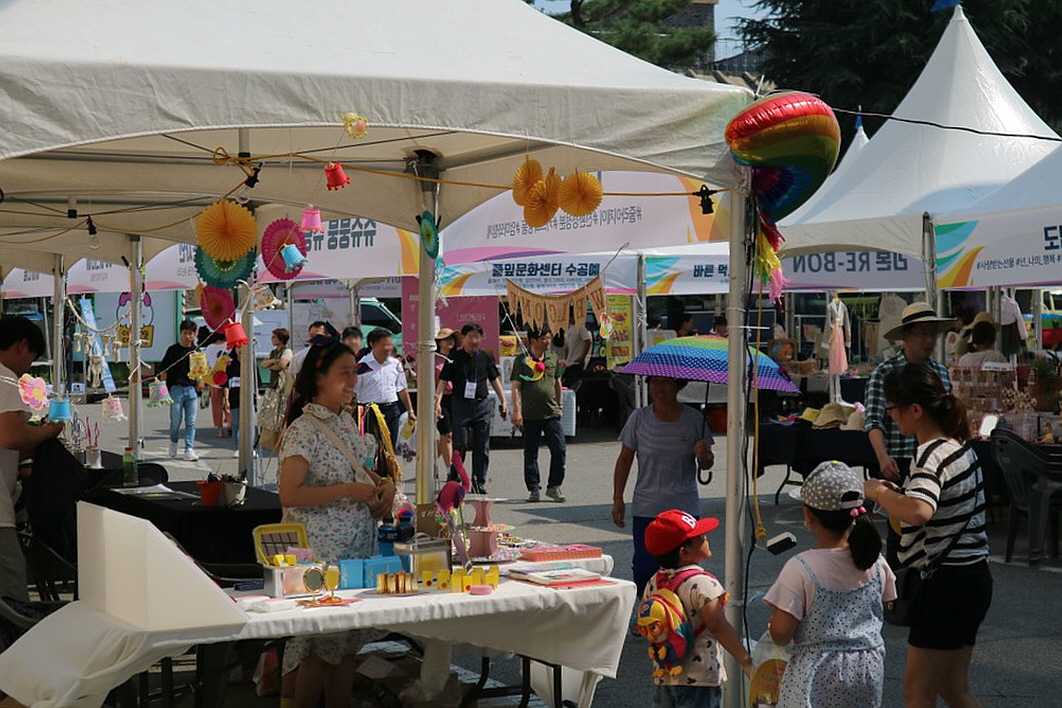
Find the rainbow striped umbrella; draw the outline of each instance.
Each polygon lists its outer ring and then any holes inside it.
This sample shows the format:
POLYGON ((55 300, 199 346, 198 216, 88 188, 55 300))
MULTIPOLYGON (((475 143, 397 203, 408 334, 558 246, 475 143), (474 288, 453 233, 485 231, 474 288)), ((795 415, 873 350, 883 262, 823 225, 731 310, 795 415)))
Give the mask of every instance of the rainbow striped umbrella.
MULTIPOLYGON (((671 339, 648 348, 622 369, 622 373, 652 376, 662 376, 721 384, 727 384, 728 356, 728 340, 714 335, 692 336, 671 339)), ((757 368, 756 387, 763 390, 775 390, 795 393, 800 391, 777 363, 761 352, 749 347, 749 356, 754 358, 757 368)))

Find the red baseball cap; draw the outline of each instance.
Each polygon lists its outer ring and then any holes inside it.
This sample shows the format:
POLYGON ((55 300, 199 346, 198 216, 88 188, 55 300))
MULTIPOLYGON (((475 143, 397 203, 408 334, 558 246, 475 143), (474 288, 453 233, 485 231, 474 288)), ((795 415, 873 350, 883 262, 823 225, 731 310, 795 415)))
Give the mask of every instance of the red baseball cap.
POLYGON ((644 538, 646 548, 652 556, 659 556, 669 553, 677 548, 688 539, 711 532, 719 526, 719 519, 711 517, 698 520, 690 514, 681 510, 673 509, 660 514, 648 525, 644 538))

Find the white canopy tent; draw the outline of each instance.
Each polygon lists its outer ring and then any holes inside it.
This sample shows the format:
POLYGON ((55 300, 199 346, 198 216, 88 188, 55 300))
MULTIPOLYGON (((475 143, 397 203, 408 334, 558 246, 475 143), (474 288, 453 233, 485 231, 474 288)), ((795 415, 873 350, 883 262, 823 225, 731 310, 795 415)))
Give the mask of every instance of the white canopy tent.
POLYGON ((1058 176, 1062 171, 1062 147, 1058 147, 1052 153, 1000 188, 962 210, 942 216, 936 227, 937 255, 937 277, 942 287, 1028 286, 1053 285, 1062 282, 1062 195, 1058 188, 1058 176))
MULTIPOLYGON (((933 262, 933 253, 926 251, 924 215, 932 217, 962 208, 999 187, 1045 156, 1054 147, 1051 142, 1034 138, 985 135, 893 120, 886 123, 856 155, 802 207, 781 222, 784 256, 821 250, 886 249, 933 262)), ((894 113, 896 117, 984 131, 1058 137, 1025 103, 995 66, 959 6, 921 75, 894 113)))

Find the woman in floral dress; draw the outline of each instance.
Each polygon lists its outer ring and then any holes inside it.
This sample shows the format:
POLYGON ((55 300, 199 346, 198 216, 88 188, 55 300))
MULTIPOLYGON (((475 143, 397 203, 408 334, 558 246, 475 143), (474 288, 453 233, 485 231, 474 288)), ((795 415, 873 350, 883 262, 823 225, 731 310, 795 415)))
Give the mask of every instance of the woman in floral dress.
MULTIPOLYGON (((364 470, 356 474, 347 458, 316 425, 318 421, 331 429, 352 452, 355 459, 364 460, 371 452, 355 421, 343 408, 351 403, 357 378, 355 355, 337 339, 321 336, 322 341, 311 348, 295 381, 294 397, 280 455, 279 493, 286 521, 305 524, 309 542, 319 560, 328 562, 372 556, 376 549, 376 524, 374 519, 384 515, 392 506, 396 487, 389 479, 375 485, 364 470)), ((316 707, 323 689, 327 708, 348 708, 355 674, 354 659, 360 648, 377 634, 370 631, 355 631, 311 637, 295 637, 285 648, 283 672, 286 678, 297 668, 294 683, 294 707, 316 707)))

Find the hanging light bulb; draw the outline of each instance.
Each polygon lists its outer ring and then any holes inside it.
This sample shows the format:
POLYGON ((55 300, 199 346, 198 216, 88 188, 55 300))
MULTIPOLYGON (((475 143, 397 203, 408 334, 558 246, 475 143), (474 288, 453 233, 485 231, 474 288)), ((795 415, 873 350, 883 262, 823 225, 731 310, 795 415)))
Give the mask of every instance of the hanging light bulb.
POLYGON ((89 245, 90 249, 95 250, 99 249, 100 245, 97 228, 94 223, 91 216, 86 217, 86 225, 89 237, 89 245))
POLYGON ((302 231, 308 233, 316 233, 323 232, 323 228, 320 210, 309 204, 302 214, 301 227, 302 231))
POLYGON ((345 187, 351 180, 346 174, 341 164, 336 162, 329 162, 324 169, 326 174, 327 189, 331 191, 345 187))

